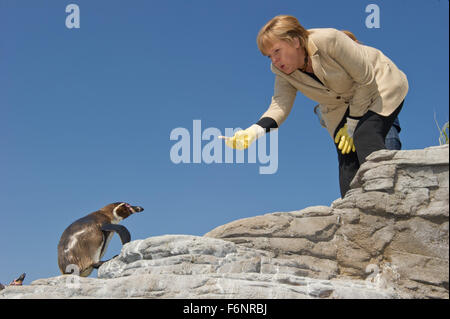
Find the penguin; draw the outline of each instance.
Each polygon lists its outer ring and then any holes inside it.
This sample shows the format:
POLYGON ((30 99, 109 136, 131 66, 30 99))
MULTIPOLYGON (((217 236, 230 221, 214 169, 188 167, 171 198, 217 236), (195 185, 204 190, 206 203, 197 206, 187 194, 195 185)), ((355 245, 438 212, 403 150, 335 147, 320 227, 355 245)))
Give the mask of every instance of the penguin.
MULTIPOLYGON (((22 275, 21 275, 16 279, 12 281, 9 285, 10 286, 22 286, 24 279, 26 275, 24 272, 22 275)), ((0 290, 6 289, 4 285, 0 283, 0 290)))
POLYGON ((22 285, 26 275, 24 272, 23 274, 22 274, 16 279, 12 281, 9 285, 12 286, 20 286, 22 285))
POLYGON ((117 224, 122 220, 135 213, 141 212, 145 209, 139 206, 133 206, 124 202, 117 202, 109 204, 97 211, 75 221, 65 229, 60 239, 58 246, 58 265, 62 274, 74 274, 84 277, 89 276, 94 269, 98 269, 102 264, 106 262, 101 260, 114 233, 119 235, 123 246, 132 239, 126 227, 117 224))

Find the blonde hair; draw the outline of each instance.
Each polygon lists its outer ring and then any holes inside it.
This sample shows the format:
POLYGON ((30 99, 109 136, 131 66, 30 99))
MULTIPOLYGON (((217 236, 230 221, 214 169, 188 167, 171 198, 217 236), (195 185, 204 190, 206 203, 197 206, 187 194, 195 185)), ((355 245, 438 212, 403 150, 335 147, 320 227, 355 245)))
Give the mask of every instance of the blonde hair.
POLYGON ((350 31, 346 30, 341 30, 341 32, 345 33, 345 34, 357 43, 360 43, 357 39, 355 35, 350 31))
POLYGON ((270 20, 264 27, 262 27, 258 34, 257 39, 257 44, 259 49, 263 55, 269 55, 268 51, 275 41, 283 40, 292 43, 294 38, 298 38, 301 46, 306 49, 309 32, 304 28, 303 28, 295 17, 288 15, 278 15, 270 20))

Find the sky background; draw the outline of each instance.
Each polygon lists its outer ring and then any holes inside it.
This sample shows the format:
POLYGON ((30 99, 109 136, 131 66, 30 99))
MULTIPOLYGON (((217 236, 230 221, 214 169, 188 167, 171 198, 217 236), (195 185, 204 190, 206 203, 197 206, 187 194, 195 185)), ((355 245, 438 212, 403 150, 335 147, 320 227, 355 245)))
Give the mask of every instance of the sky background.
MULTIPOLYGON (((170 132, 181 126, 193 134, 193 120, 201 120, 202 130, 212 126, 224 133, 226 128, 245 128, 255 123, 268 107, 273 91, 274 75, 270 70, 270 60, 258 51, 255 39, 260 28, 273 17, 280 14, 295 15, 305 28, 332 28, 352 30, 359 40, 384 52, 408 77, 410 89, 400 116, 402 149, 417 149, 439 145, 435 114, 441 126, 449 120, 449 5, 447 0, 411 1, 364 1, 210 0, 124 1, 0 0, 0 282, 8 283, 23 272, 27 274, 25 285, 36 279, 60 275, 57 263, 57 244, 64 229, 74 221, 112 202, 123 201, 144 207, 145 211, 121 222, 131 231, 132 240, 167 234, 203 235, 216 227, 235 220, 267 213, 299 210, 314 205, 329 205, 340 196, 338 180, 337 157, 334 144, 313 113, 314 102, 298 93, 292 112, 279 130, 278 171, 271 175, 259 175, 260 163, 173 164, 169 151, 176 141, 170 140, 170 132), (66 29, 66 5, 76 3, 80 9, 80 29, 66 29), (365 7, 373 2, 380 7, 380 28, 367 29, 365 7)), ((120 253, 120 238, 115 234, 104 259, 120 253)))

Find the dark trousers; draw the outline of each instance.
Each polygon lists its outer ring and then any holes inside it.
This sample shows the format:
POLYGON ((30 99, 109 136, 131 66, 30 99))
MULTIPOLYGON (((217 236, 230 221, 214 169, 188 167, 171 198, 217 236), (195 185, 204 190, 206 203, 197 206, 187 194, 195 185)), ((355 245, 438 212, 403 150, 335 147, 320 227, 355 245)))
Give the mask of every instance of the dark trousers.
MULTIPOLYGON (((388 132, 401 110, 404 101, 403 101, 391 115, 385 117, 371 111, 368 111, 359 121, 355 129, 353 137, 356 151, 343 155, 338 148, 338 144, 335 144, 338 155, 339 169, 339 182, 341 195, 342 199, 350 188, 350 184, 361 164, 365 162, 366 157, 375 151, 385 149, 385 139, 388 132)), ((343 118, 335 131, 334 136, 335 137, 338 131, 345 125, 348 112, 343 118)))

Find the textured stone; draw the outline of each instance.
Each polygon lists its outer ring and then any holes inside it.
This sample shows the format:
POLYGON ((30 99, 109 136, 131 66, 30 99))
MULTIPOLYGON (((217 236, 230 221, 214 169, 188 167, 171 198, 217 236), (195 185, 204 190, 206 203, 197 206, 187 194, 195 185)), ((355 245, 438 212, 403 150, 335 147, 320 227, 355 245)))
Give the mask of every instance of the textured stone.
POLYGON ((368 278, 367 267, 376 269, 378 281, 396 288, 416 298, 448 298, 448 262, 449 204, 448 145, 421 150, 403 151, 379 151, 370 155, 367 162, 363 164, 351 184, 352 189, 348 192, 345 198, 334 201, 329 209, 321 208, 324 213, 321 217, 322 221, 305 217, 302 211, 314 211, 314 207, 292 212, 269 214, 230 223, 217 228, 210 232, 206 236, 221 238, 251 247, 271 251, 279 257, 313 256, 317 259, 309 261, 311 267, 319 258, 327 262, 322 268, 323 272, 312 272, 307 275, 314 278, 354 278, 363 280, 368 278), (283 231, 266 232, 264 237, 270 239, 270 244, 260 238, 258 234, 251 231, 251 226, 257 217, 259 224, 264 224, 263 218, 269 218, 272 230, 273 224, 284 225, 283 231), (285 234, 289 229, 290 241, 286 241, 280 234, 285 234), (240 229, 239 237, 235 237, 235 229, 240 229))
POLYGON ((370 282, 359 280, 324 280, 309 278, 308 273, 321 271, 321 263, 311 267, 311 262, 306 255, 303 259, 293 260, 270 257, 270 253, 239 246, 227 241, 209 238, 183 235, 167 235, 130 242, 124 246, 119 256, 107 262, 99 268, 99 278, 86 278, 68 275, 36 280, 27 286, 7 288, 0 293, 0 297, 13 298, 190 298, 294 298, 298 299, 311 298, 398 298, 405 297, 390 287, 380 287, 370 282))

